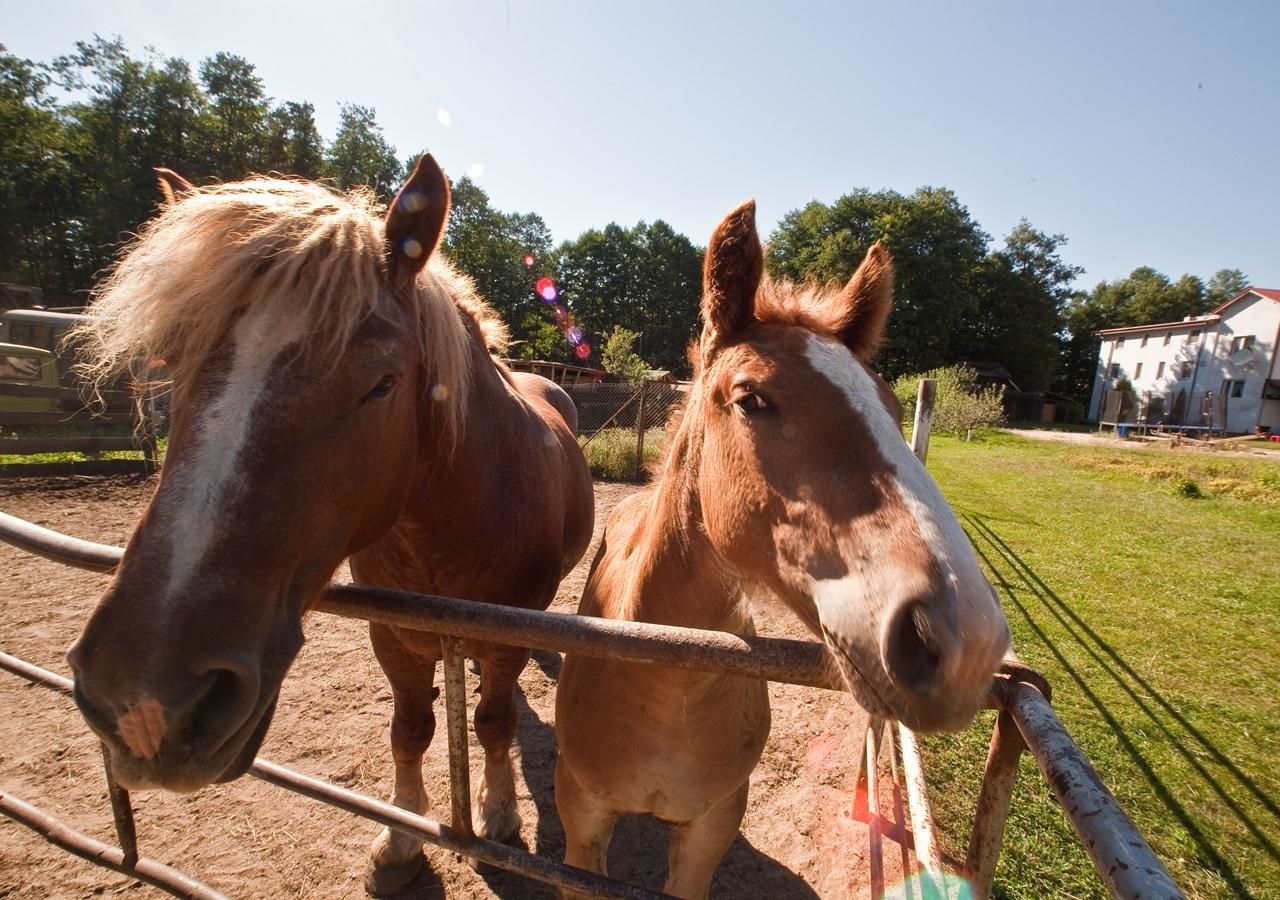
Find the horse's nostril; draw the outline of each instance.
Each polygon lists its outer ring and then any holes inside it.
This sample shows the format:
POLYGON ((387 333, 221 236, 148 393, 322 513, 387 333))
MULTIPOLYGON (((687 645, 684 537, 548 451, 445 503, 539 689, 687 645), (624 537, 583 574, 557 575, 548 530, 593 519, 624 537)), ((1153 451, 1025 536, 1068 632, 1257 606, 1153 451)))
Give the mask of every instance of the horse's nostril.
POLYGON ((892 680, 913 692, 928 693, 936 684, 942 653, 942 642, 933 633, 934 626, 921 602, 910 602, 901 607, 886 633, 883 654, 886 671, 892 680))
POLYGON ((191 736, 197 740, 203 740, 216 745, 229 737, 241 726, 257 703, 259 683, 256 670, 232 665, 209 668, 201 675, 200 686, 189 695, 188 705, 191 736))

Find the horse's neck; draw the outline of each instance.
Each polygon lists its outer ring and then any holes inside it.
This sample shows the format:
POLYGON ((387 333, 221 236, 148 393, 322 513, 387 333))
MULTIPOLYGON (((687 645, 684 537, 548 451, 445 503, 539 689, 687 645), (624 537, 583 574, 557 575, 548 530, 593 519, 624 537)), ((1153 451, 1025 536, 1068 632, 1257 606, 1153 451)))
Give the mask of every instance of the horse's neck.
POLYGON ((410 522, 417 531, 435 537, 446 537, 460 529, 465 530, 468 522, 492 511, 480 508, 477 500, 490 492, 488 485, 512 465, 510 444, 500 436, 521 430, 513 418, 528 414, 476 335, 468 344, 467 363, 471 368, 463 397, 441 397, 429 386, 423 390, 419 410, 417 458, 410 498, 399 524, 410 522), (441 403, 462 403, 457 418, 461 426, 453 442, 442 439, 441 403))
POLYGON ((627 577, 623 593, 624 615, 638 621, 743 633, 753 628, 739 580, 714 550, 706 536, 694 485, 697 479, 680 477, 679 472, 667 472, 638 511, 638 520, 625 548, 627 577))

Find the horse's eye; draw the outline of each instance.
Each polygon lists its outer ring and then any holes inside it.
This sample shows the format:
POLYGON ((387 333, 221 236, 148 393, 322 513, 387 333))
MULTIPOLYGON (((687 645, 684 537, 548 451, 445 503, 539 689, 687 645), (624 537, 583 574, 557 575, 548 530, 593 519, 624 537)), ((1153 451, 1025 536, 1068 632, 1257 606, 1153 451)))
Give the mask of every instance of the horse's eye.
POLYGON ((397 376, 389 374, 382 377, 379 381, 366 395, 364 399, 366 401, 379 399, 388 395, 395 386, 398 380, 397 376))
POLYGON ((759 413, 769 409, 769 404, 752 388, 743 388, 734 393, 732 402, 737 412, 747 416, 759 413))

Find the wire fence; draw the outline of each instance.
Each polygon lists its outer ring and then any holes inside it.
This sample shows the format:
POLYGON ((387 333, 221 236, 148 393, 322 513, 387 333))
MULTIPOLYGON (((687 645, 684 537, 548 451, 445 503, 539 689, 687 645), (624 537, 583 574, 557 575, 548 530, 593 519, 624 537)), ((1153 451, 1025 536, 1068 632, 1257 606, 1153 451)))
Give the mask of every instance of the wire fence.
POLYGON ((673 411, 682 404, 687 393, 687 385, 653 381, 625 382, 590 384, 562 385, 577 407, 579 422, 579 440, 586 453, 594 475, 606 477, 628 477, 640 481, 646 465, 658 455, 665 426, 673 411))

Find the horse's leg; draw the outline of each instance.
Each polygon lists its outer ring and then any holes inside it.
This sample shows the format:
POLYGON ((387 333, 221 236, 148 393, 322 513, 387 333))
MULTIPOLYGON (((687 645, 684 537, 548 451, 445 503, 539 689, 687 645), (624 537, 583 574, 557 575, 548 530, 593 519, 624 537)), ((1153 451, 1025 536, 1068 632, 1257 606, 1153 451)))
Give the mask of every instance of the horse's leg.
MULTIPOLYGON (((560 756, 557 760, 555 776, 555 801, 565 834, 565 864, 593 872, 607 875, 607 853, 617 816, 604 808, 577 783, 564 758, 560 756)), ((576 900, 584 895, 562 889, 559 893, 560 900, 576 900)))
POLYGON ((494 645, 481 657, 481 697, 475 712, 474 723, 476 736, 484 751, 484 770, 478 786, 473 816, 476 835, 505 843, 518 835, 521 823, 515 799, 514 770, 510 756, 510 747, 516 733, 517 717, 514 696, 515 685, 531 654, 528 649, 494 645))
MULTIPOLYGON (((394 705, 391 727, 391 745, 395 766, 394 805, 420 815, 428 810, 430 803, 422 779, 422 758, 434 735, 433 688, 436 659, 409 651, 388 626, 371 623, 370 632, 375 654, 391 685, 394 705)), ((373 894, 396 893, 416 877, 423 863, 423 839, 386 827, 374 842, 371 853, 371 862, 366 878, 366 889, 373 894)))
POLYGON ((705 900, 708 896, 714 870, 738 833, 746 807, 749 782, 744 782, 739 790, 725 798, 702 815, 688 822, 672 827, 669 839, 668 872, 664 893, 690 900, 705 900))

